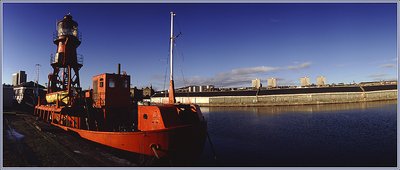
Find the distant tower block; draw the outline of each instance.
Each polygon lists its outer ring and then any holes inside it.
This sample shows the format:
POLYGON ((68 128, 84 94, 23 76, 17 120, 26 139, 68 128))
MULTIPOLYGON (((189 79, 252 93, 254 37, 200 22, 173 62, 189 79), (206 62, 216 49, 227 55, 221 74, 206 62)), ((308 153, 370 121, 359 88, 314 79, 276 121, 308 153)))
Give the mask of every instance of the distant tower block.
POLYGON ((276 88, 277 87, 277 83, 276 78, 271 78, 267 79, 267 87, 270 88, 276 88))
POLYGON ((19 85, 26 82, 27 78, 27 76, 25 72, 26 71, 19 71, 19 72, 12 74, 12 85, 15 86, 19 85))
POLYGON ((261 83, 260 79, 254 79, 256 80, 252 80, 252 87, 256 89, 258 89, 262 86, 261 83))
POLYGON ((320 76, 318 77, 317 78, 317 86, 324 86, 326 83, 326 78, 324 76, 320 76))
POLYGON ((307 77, 304 77, 300 78, 300 83, 302 87, 305 87, 310 86, 310 79, 307 77))
POLYGON ((17 73, 13 73, 12 76, 12 85, 15 86, 19 85, 19 74, 17 73))

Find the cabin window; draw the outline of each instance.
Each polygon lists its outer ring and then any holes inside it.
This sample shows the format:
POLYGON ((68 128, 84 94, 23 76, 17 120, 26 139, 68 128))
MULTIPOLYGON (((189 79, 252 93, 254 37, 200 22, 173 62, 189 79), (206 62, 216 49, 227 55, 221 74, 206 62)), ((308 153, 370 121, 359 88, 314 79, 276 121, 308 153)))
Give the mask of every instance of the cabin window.
POLYGON ((126 79, 124 82, 124 87, 127 88, 128 88, 128 81, 126 79))
POLYGON ((97 96, 98 86, 98 82, 99 81, 95 80, 93 82, 93 95, 94 93, 93 98, 95 100, 97 100, 97 96))
POLYGON ((110 88, 114 88, 115 87, 115 83, 113 79, 109 79, 109 86, 110 88))
POLYGON ((100 82, 99 87, 103 87, 104 85, 103 78, 100 78, 100 82))

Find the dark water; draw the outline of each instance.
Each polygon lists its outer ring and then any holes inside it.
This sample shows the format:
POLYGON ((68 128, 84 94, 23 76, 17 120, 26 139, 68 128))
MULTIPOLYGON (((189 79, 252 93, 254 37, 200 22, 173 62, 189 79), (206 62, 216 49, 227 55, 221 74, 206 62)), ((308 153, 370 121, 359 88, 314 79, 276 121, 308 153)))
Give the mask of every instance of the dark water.
POLYGON ((201 107, 202 111, 208 122, 208 129, 217 157, 217 162, 213 160, 211 148, 207 140, 200 166, 333 166, 337 167, 362 166, 397 166, 396 161, 397 145, 396 141, 397 117, 397 101, 382 101, 377 102, 300 106, 258 107, 201 107))

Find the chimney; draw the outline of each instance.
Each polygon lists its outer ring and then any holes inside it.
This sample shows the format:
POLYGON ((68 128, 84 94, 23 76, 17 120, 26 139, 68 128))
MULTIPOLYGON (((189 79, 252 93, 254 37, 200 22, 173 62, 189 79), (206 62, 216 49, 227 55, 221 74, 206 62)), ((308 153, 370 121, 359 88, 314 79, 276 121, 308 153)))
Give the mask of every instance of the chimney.
POLYGON ((121 64, 119 62, 118 64, 118 75, 120 75, 121 68, 121 64))

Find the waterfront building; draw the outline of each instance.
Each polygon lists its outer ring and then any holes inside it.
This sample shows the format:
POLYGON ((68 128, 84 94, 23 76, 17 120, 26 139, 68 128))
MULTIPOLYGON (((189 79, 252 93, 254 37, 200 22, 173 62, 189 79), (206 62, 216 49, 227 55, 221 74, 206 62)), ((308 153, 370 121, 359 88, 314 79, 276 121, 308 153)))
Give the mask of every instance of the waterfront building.
POLYGON ((206 87, 208 91, 213 91, 215 87, 214 85, 207 85, 206 87))
POLYGON ((14 99, 20 104, 25 103, 23 104, 28 104, 33 106, 35 105, 37 101, 37 97, 40 96, 41 96, 42 99, 45 95, 46 91, 45 87, 41 85, 36 83, 36 82, 31 81, 29 82, 25 82, 13 87, 14 95, 14 99))
POLYGON ((193 86, 192 88, 192 92, 199 92, 200 91, 200 87, 198 86, 193 86))
POLYGON ((199 86, 199 92, 203 92, 205 88, 205 86, 199 86))
POLYGON ((326 82, 326 78, 324 76, 320 76, 318 77, 317 78, 317 86, 322 87, 320 86, 325 86, 326 82))
POLYGON ((130 89, 131 96, 134 100, 135 101, 142 101, 144 99, 150 99, 150 98, 155 92, 153 88, 151 87, 153 86, 142 88, 143 89, 138 89, 135 85, 135 87, 130 89))
POLYGON ((213 91, 215 89, 214 85, 208 85, 204 86, 204 85, 202 86, 189 86, 184 88, 186 89, 187 87, 188 91, 189 92, 202 92, 213 91))
POLYGON ((271 78, 267 79, 267 87, 270 88, 276 88, 277 87, 277 83, 276 78, 271 78))
POLYGON ((21 84, 26 82, 27 78, 27 76, 25 72, 26 71, 19 71, 19 72, 12 74, 12 84, 13 86, 17 86, 21 84))
POLYGON ((185 93, 189 92, 189 90, 190 86, 184 86, 186 87, 177 88, 176 87, 175 92, 180 93, 185 93))
POLYGON ((390 85, 395 85, 397 84, 397 80, 393 80, 395 81, 382 81, 366 82, 360 82, 359 85, 363 86, 367 86, 382 85, 388 85, 392 84, 390 85))
POLYGON ((310 79, 307 77, 301 77, 300 80, 300 84, 302 87, 306 87, 310 86, 311 82, 310 84, 310 79))
POLYGON ((260 89, 258 88, 262 87, 260 79, 256 78, 258 79, 252 80, 252 87, 256 89, 260 89))
POLYGON ((143 93, 143 98, 149 99, 155 92, 152 87, 152 86, 148 87, 144 87, 146 88, 142 89, 143 93))
POLYGON ((138 89, 135 85, 135 87, 130 89, 131 97, 132 97, 134 101, 142 101, 143 99, 143 89, 138 89))

